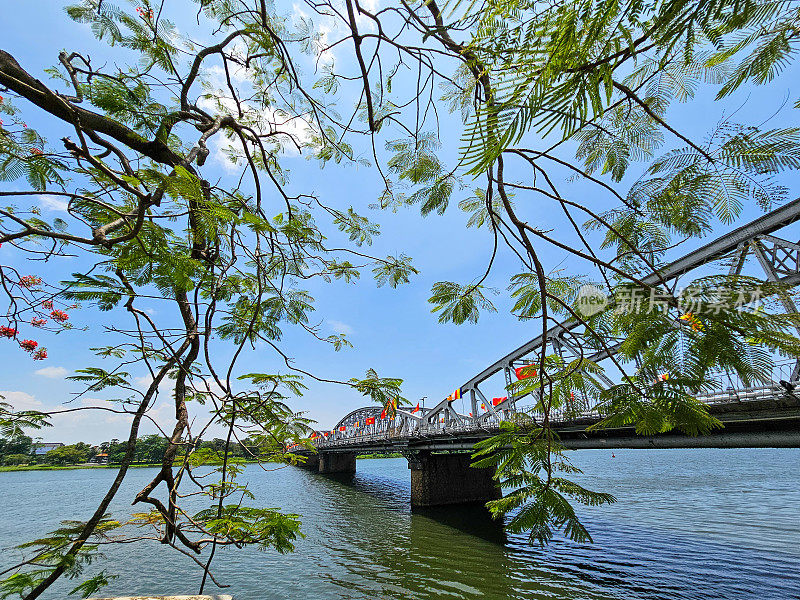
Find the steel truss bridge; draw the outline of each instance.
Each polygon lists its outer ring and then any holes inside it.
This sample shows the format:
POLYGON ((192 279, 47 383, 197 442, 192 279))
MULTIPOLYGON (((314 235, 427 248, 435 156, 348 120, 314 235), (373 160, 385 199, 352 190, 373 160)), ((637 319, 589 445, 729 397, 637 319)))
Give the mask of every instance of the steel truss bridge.
MULTIPOLYGON (((544 342, 546 354, 555 353, 568 362, 582 357, 579 347, 592 347, 591 342, 584 343, 583 328, 579 322, 572 320, 558 325, 507 354, 460 386, 458 390, 462 401, 456 402, 453 395, 431 407, 412 411, 398 408, 393 417, 381 418, 382 407, 372 406, 360 408, 344 416, 328 435, 315 438, 314 443, 320 454, 401 451, 411 457, 419 451, 461 451, 471 449, 474 442, 497 433, 500 422, 526 410, 523 396, 510 395, 495 405, 483 388, 491 377, 503 372, 506 387, 516 380, 514 369, 537 362, 544 342)), ((578 399, 570 407, 551 412, 551 419, 565 446, 574 448, 665 447, 800 447, 800 384, 795 395, 794 387, 800 378, 800 359, 778 366, 767 385, 748 387, 726 373, 718 374, 719 389, 699 398, 726 427, 708 435, 691 437, 675 433, 645 437, 635 435, 632 428, 608 429, 586 432, 587 427, 599 421, 600 417, 587 399, 578 399)), ((754 255, 767 281, 794 285, 800 283, 800 245, 776 235, 800 220, 800 202, 799 198, 709 243, 673 262, 643 280, 649 287, 672 282, 676 286, 679 277, 715 261, 730 261, 730 275, 740 275, 748 258, 754 255)), ((615 340, 587 358, 594 363, 601 362, 616 353, 621 340, 615 340)), ((789 296, 780 296, 787 313, 797 313, 797 307, 789 296)), ((606 375, 599 375, 605 385, 614 385, 606 375)))

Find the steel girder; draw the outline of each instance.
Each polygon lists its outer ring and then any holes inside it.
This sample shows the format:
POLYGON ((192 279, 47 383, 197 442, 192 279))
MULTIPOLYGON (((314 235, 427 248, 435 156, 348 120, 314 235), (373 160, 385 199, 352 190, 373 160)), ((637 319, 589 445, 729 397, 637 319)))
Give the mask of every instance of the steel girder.
MULTIPOLYGON (((584 356, 584 349, 592 346, 585 341, 578 320, 569 320, 555 326, 512 351, 473 377, 460 387, 461 396, 469 401, 471 416, 456 412, 451 397, 443 400, 433 407, 414 414, 399 409, 394 419, 380 419, 381 407, 367 407, 351 412, 337 424, 332 441, 352 437, 390 434, 410 437, 437 434, 442 432, 489 427, 498 423, 515 410, 519 398, 512 395, 494 407, 478 386, 494 375, 503 370, 506 387, 515 381, 514 368, 539 361, 534 358, 540 354, 543 344, 566 360, 584 356), (375 416, 376 425, 367 432, 358 433, 352 425, 368 416, 375 416), (486 412, 480 416, 478 407, 485 404, 486 412), (348 427, 346 432, 338 432, 341 426, 348 427)), ((800 283, 800 245, 772 235, 787 226, 800 221, 800 197, 668 264, 642 280, 648 286, 664 285, 697 268, 722 258, 732 257, 731 274, 740 274, 749 254, 753 253, 770 281, 794 285, 800 283)), ((587 358, 593 362, 604 360, 617 352, 620 340, 613 340, 587 358)), ((781 299, 787 312, 798 313, 797 308, 791 298, 782 295, 781 299)), ((800 380, 800 358, 789 376, 792 383, 800 380)), ((612 381, 602 374, 605 384, 612 385, 612 381)), ((733 390, 737 396, 746 390, 733 390)))

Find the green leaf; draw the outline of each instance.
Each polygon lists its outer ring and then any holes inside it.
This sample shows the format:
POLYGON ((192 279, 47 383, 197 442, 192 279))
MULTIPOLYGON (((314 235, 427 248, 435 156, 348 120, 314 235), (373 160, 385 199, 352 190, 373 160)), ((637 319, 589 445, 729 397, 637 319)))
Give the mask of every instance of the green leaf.
POLYGON ((434 305, 430 312, 439 312, 439 323, 452 322, 456 324, 461 324, 467 321, 474 323, 478 321, 481 310, 487 310, 491 312, 496 312, 494 305, 488 300, 484 294, 485 287, 480 284, 471 284, 464 286, 451 282, 437 282, 432 287, 432 295, 427 301, 434 305))

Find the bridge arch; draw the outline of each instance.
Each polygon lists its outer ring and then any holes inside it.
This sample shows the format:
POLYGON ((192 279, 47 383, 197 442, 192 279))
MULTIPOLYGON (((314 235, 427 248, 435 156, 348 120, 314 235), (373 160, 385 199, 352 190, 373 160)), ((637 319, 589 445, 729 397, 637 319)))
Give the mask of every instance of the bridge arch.
POLYGON ((346 415, 335 425, 334 430, 338 431, 340 427, 345 426, 349 427, 350 426, 357 422, 362 422, 367 418, 374 417, 379 418, 383 409, 381 407, 373 406, 369 406, 367 407, 362 407, 354 410, 346 415))

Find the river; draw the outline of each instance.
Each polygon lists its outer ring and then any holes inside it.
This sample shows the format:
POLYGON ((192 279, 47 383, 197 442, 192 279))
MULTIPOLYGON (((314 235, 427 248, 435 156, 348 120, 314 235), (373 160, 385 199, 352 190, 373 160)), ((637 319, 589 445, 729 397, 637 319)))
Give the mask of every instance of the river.
MULTIPOLYGON (((580 480, 585 486, 615 494, 617 504, 580 511, 596 543, 578 544, 557 538, 546 548, 530 547, 522 536, 507 536, 478 509, 449 508, 411 514, 409 473, 405 459, 359 460, 356 476, 324 477, 291 467, 266 472, 250 464, 243 475, 259 504, 302 515, 305 538, 298 542, 295 552, 284 556, 271 551, 227 549, 218 554, 214 571, 236 600, 387 599, 558 599, 581 600, 734 599, 787 600, 800 598, 800 449, 728 450, 678 450, 578 451, 571 457, 586 473, 580 480)), ((62 519, 86 519, 116 473, 111 470, 0 472, 0 566, 9 567, 16 555, 7 548, 46 533, 62 519)), ((197 592, 198 569, 190 560, 155 542, 110 546, 103 566, 119 576, 102 595, 189 593, 197 592)), ((131 513, 130 498, 155 474, 153 469, 131 469, 112 511, 117 516, 131 513)), ((77 582, 64 582, 44 599, 62 598, 77 582)))

